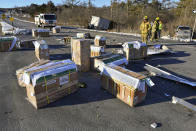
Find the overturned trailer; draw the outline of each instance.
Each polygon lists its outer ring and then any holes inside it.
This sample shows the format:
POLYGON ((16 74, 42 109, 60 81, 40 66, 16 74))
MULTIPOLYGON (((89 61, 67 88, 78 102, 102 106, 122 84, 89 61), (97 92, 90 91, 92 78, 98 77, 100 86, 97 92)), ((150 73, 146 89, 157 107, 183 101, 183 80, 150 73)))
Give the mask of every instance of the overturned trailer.
POLYGON ((87 28, 92 29, 105 30, 109 29, 109 28, 111 21, 100 17, 94 16, 92 16, 92 18, 89 24, 89 27, 87 28))

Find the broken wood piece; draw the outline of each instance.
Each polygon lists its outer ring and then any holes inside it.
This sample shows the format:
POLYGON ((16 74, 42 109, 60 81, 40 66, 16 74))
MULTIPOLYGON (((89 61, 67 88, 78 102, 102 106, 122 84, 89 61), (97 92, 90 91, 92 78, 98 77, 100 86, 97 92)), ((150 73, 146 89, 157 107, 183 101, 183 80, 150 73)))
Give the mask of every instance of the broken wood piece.
POLYGON ((143 67, 152 74, 156 74, 156 76, 157 76, 171 80, 181 83, 189 85, 193 87, 196 87, 196 82, 192 82, 188 80, 181 78, 177 76, 173 75, 172 74, 167 72, 160 69, 147 64, 144 65, 147 65, 143 67))
POLYGON ((158 124, 156 123, 152 123, 151 126, 153 128, 157 128, 158 126, 158 124))
POLYGON ((154 47, 152 48, 148 48, 147 53, 147 55, 154 55, 168 53, 173 53, 171 51, 167 46, 163 45, 154 45, 154 47))
POLYGON ((193 111, 196 111, 196 106, 192 104, 185 101, 184 100, 174 96, 172 98, 172 103, 174 104, 178 104, 176 103, 180 104, 193 111))

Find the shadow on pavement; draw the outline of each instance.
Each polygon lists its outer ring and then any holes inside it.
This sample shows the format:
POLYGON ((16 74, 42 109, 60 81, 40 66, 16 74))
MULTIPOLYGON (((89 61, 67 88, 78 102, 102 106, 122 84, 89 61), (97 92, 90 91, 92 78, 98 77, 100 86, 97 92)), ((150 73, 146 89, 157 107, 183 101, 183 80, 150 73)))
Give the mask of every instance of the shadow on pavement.
POLYGON ((60 60, 71 59, 71 54, 50 54, 50 60, 60 60))
POLYGON ((87 84, 87 88, 80 88, 77 92, 70 95, 66 96, 63 98, 55 102, 50 104, 46 107, 45 108, 51 107, 55 107, 71 105, 84 104, 91 102, 103 101, 104 100, 111 99, 115 98, 110 94, 108 93, 104 90, 100 88, 101 86, 100 81, 100 77, 99 73, 95 72, 88 72, 84 73, 80 73, 79 76, 79 81, 83 82, 87 84))
POLYGON ((196 47, 196 42, 192 42, 184 44, 184 42, 177 44, 166 44, 166 46, 174 46, 178 45, 183 46, 191 46, 195 45, 196 47))
POLYGON ((106 48, 122 48, 122 45, 119 45, 116 44, 112 45, 106 45, 106 48))
POLYGON ((56 37, 67 37, 69 35, 57 34, 52 34, 49 36, 56 37))
POLYGON ((163 67, 157 67, 160 69, 167 72, 182 78, 190 81, 196 82, 196 80, 186 77, 182 75, 180 75, 174 72, 163 67))
POLYGON ((196 105, 196 99, 195 98, 191 98, 193 99, 184 100, 194 105, 196 105))
POLYGON ((55 49, 64 48, 68 48, 64 45, 60 44, 58 45, 49 45, 49 49, 55 49))
POLYGON ((61 26, 62 29, 78 29, 78 27, 71 27, 65 26, 61 26))
POLYGON ((144 66, 145 64, 149 64, 155 66, 162 65, 177 64, 184 63, 187 61, 180 60, 175 58, 181 57, 185 57, 190 56, 190 54, 183 51, 179 51, 175 53, 165 54, 153 55, 149 56, 144 60, 138 60, 129 62, 128 69, 129 67, 129 66, 132 67, 134 67, 130 65, 133 65, 133 63, 138 64, 138 66, 144 66))
POLYGON ((178 52, 169 54, 169 57, 186 57, 192 55, 190 53, 186 53, 186 51, 176 51, 178 52))
MULTIPOLYGON (((35 49, 33 48, 27 48, 25 49, 24 47, 23 49, 19 49, 15 50, 16 52, 19 51, 35 51, 35 49)), ((12 50, 11 52, 13 52, 12 50)))

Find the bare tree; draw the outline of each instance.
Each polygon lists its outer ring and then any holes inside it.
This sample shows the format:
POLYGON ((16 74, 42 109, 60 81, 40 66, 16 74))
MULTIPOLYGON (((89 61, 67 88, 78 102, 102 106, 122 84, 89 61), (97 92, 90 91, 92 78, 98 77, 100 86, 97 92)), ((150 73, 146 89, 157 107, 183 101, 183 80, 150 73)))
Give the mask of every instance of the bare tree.
POLYGON ((91 15, 92 15, 92 8, 93 6, 92 1, 95 1, 93 0, 89 0, 87 1, 88 3, 88 14, 91 15))
POLYGON ((127 19, 129 17, 130 11, 130 3, 131 5, 130 0, 127 0, 127 19))
POLYGON ((89 8, 92 7, 92 0, 88 0, 88 6, 89 8))
POLYGON ((80 0, 63 0, 63 3, 69 6, 73 9, 73 7, 79 4, 80 2, 80 0))
POLYGON ((116 16, 116 15, 119 16, 117 15, 118 11, 117 13, 118 6, 117 8, 118 4, 118 0, 111 0, 111 10, 110 8, 111 16, 112 21, 116 16))

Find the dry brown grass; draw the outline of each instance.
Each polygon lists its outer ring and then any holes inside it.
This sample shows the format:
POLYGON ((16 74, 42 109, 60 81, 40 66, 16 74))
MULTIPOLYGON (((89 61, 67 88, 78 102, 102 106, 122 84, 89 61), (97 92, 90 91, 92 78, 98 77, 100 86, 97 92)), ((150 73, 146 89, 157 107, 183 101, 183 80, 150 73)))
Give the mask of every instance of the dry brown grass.
MULTIPOLYGON (((106 7, 98 8, 92 7, 89 9, 86 7, 80 6, 76 6, 72 8, 71 7, 61 6, 58 7, 56 12, 58 25, 72 26, 79 27, 87 27, 92 15, 93 15, 105 18, 110 20, 114 22, 115 23, 112 30, 111 28, 109 31, 124 32, 128 33, 129 32, 140 33, 139 27, 141 23, 144 16, 147 15, 149 18, 149 22, 153 22, 157 16, 159 16, 163 24, 163 28, 162 35, 168 35, 173 36, 175 33, 176 27, 180 25, 187 25, 193 27, 194 20, 195 18, 191 12, 192 8, 196 8, 190 4, 190 5, 185 8, 187 9, 181 8, 183 9, 170 9, 172 10, 165 9, 161 9, 157 11, 157 9, 152 6, 149 5, 145 7, 140 7, 138 4, 137 8, 134 8, 129 14, 127 17, 127 13, 126 6, 121 6, 113 8, 113 12, 112 13, 110 7, 106 7)), ((34 21, 34 19, 32 18, 28 18, 25 20, 29 20, 34 21)))

